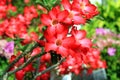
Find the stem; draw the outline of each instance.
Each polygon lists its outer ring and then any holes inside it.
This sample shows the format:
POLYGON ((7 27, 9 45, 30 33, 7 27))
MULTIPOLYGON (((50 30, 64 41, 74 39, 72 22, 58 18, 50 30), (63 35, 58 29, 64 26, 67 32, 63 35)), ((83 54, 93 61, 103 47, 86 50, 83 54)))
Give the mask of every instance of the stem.
POLYGON ((4 71, 2 75, 6 75, 4 74, 16 63, 23 57, 30 52, 37 46, 40 44, 36 43, 31 47, 26 49, 26 51, 21 54, 10 64, 9 65, 4 71))
POLYGON ((65 59, 66 58, 62 58, 59 62, 52 66, 41 72, 38 73, 38 75, 37 73, 33 79, 34 80, 39 76, 40 76, 45 73, 53 69, 62 63, 65 59))
POLYGON ((35 72, 35 76, 39 71, 40 61, 40 57, 36 60, 37 66, 35 72))
MULTIPOLYGON (((32 62, 33 60, 37 58, 42 56, 43 55, 47 53, 42 53, 37 55, 36 55, 27 60, 26 62, 19 67, 14 70, 7 73, 7 77, 6 78, 10 76, 12 74, 13 74, 18 71, 22 69, 32 62)), ((3 75, 3 77, 4 77, 4 76, 3 75)))
POLYGON ((32 56, 29 60, 25 61, 27 62, 21 65, 21 66, 14 70, 7 73, 10 75, 20 70, 25 67, 32 62, 35 58, 40 57, 44 54, 40 54, 38 55, 37 55, 33 57, 32 56))

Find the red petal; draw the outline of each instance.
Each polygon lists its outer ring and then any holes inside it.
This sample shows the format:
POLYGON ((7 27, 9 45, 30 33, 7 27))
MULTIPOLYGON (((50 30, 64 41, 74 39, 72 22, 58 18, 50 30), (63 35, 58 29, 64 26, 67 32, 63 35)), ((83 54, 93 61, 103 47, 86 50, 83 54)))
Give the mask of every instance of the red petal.
POLYGON ((54 42, 56 38, 54 35, 54 31, 55 32, 54 30, 53 35, 51 31, 52 29, 49 29, 49 26, 45 32, 44 31, 44 36, 47 41, 50 42, 54 42))
POLYGON ((69 12, 67 10, 63 10, 65 11, 60 12, 57 17, 58 21, 63 22, 64 19, 67 18, 68 14, 69 16, 69 12))
POLYGON ((92 43, 90 39, 85 38, 85 39, 80 40, 79 43, 80 43, 82 47, 91 47, 92 45, 92 43))
POLYGON ((71 5, 69 0, 62 0, 62 4, 66 10, 69 10, 67 11, 71 10, 71 5))
POLYGON ((60 54, 62 55, 60 56, 67 57, 69 53, 68 54, 68 49, 62 46, 60 46, 57 51, 59 55, 60 54))
POLYGON ((65 38, 62 42, 62 45, 66 47, 70 47, 68 48, 74 47, 75 41, 74 37, 69 37, 65 38), (72 46, 71 47, 71 45, 72 45, 72 46))
POLYGON ((95 12, 96 8, 97 7, 91 4, 90 4, 85 7, 85 11, 89 12, 87 13, 91 13, 95 12))
POLYGON ((45 51, 47 52, 51 50, 52 50, 56 51, 57 49, 57 45, 52 43, 45 43, 45 51))
POLYGON ((98 63, 98 67, 101 68, 106 68, 107 66, 105 61, 100 61, 99 59, 98 63))
POLYGON ((79 15, 80 16, 74 16, 73 18, 74 24, 85 24, 86 20, 86 19, 79 15))
POLYGON ((49 12, 49 16, 50 16, 52 20, 55 20, 58 13, 56 12, 56 8, 54 8, 49 12))
POLYGON ((88 4, 90 4, 90 1, 88 0, 83 0, 83 3, 88 4))
POLYGON ((64 23, 71 24, 72 24, 72 19, 70 18, 66 18, 64 21, 64 23))
POLYGON ((60 7, 58 6, 57 6, 53 8, 52 9, 49 13, 49 16, 54 20, 55 20, 57 15, 60 11, 60 7))
POLYGON ((41 49, 42 48, 38 47, 34 49, 33 50, 31 54, 31 56, 34 56, 40 53, 41 53, 41 49))
POLYGON ((84 30, 78 30, 74 28, 73 28, 71 32, 74 37, 78 40, 80 40, 86 37, 86 31, 84 30))
POLYGON ((40 19, 43 24, 49 26, 50 26, 52 21, 51 22, 50 16, 46 14, 42 14, 40 19))
POLYGON ((22 70, 21 70, 15 73, 15 75, 17 80, 23 80, 25 72, 22 70))
POLYGON ((66 37, 68 33, 68 28, 65 26, 61 25, 57 25, 56 29, 57 37, 57 38, 62 39, 66 37))

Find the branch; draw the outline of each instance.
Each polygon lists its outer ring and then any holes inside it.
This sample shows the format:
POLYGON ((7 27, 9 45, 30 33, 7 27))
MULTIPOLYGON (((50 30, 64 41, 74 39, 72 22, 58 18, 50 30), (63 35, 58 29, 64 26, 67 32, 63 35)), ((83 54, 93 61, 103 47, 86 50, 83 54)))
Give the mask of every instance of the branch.
POLYGON ((23 64, 19 67, 15 69, 14 70, 7 73, 6 72, 7 76, 6 78, 5 74, 3 77, 4 79, 4 76, 7 80, 7 77, 8 77, 12 74, 13 74, 18 71, 22 69, 32 62, 33 60, 37 58, 42 56, 43 55, 47 53, 41 53, 39 54, 34 56, 29 59, 23 64))
POLYGON ((34 80, 39 76, 40 76, 45 73, 53 69, 62 63, 65 59, 66 58, 62 58, 59 62, 52 66, 41 72, 38 73, 38 75, 37 73, 33 79, 34 80))
POLYGON ((8 65, 8 66, 4 71, 2 75, 5 75, 8 70, 16 63, 23 57, 30 52, 37 46, 40 44, 36 43, 33 45, 33 46, 27 49, 26 50, 26 51, 19 55, 13 62, 8 65))
POLYGON ((40 57, 36 60, 37 66, 35 71, 35 75, 39 72, 40 62, 40 57))

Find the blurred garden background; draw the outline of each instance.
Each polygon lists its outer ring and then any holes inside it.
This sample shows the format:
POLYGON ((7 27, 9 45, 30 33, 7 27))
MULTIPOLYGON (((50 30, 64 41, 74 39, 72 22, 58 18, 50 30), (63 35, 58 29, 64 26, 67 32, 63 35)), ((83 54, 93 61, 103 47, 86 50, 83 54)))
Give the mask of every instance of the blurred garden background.
MULTIPOLYGON (((100 51, 101 53, 101 58, 107 62, 107 68, 105 69, 107 77, 107 80, 120 80, 120 0, 90 0, 91 2, 97 6, 99 11, 99 15, 98 15, 87 22, 85 25, 80 25, 82 26, 81 29, 83 29, 87 31, 87 37, 90 38, 100 51)), ((15 16, 19 13, 23 13, 23 7, 27 5, 28 6, 32 4, 39 4, 39 0, 31 0, 29 4, 25 4, 24 1, 24 0, 13 0, 12 2, 14 6, 16 6, 18 10, 17 12, 11 11, 7 14, 8 17, 15 16), (20 6, 22 7, 19 7, 20 6)), ((8 59, 9 55, 2 54, 2 51, 0 51, 0 74, 1 76, 4 69, 5 71, 5 69, 9 63, 8 64, 8 59)), ((29 31, 29 32, 36 31, 36 33, 38 32, 38 28, 35 27, 39 24, 39 20, 40 19, 36 18, 32 20, 31 27, 32 27, 29 31)), ((0 43, 0 48, 1 48, 4 41, 1 40, 0 43)), ((9 80, 13 80, 12 76, 11 78, 10 76, 9 80)), ((21 45, 18 46, 22 48, 23 49, 26 47, 21 47, 21 45)), ((39 11, 39 14, 41 14, 41 11, 39 11)), ((3 21, 1 20, 0 20, 1 23, 3 21)), ((18 41, 19 43, 19 40, 15 41, 17 42, 18 41)), ((9 37, 8 40, 10 40, 9 37)), ((1 1, 3 0, 0 0, 1 1)))
POLYGON ((101 55, 102 59, 105 59, 107 63, 107 67, 106 72, 108 80, 120 80, 120 0, 90 0, 94 3, 94 1, 96 5, 97 5, 100 12, 100 14, 91 20, 83 27, 82 28, 86 30, 87 30, 88 36, 97 45, 101 52, 101 55))

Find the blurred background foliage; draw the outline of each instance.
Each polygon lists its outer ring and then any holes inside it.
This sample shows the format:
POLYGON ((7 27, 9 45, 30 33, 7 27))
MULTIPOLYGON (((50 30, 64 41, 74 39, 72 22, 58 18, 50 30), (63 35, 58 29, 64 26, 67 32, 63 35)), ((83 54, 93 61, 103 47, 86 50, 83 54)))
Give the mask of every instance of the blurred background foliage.
POLYGON ((101 3, 100 3, 96 2, 99 1, 100 0, 96 0, 96 1, 95 5, 96 4, 99 10, 100 14, 89 21, 87 21, 89 22, 84 25, 87 27, 81 27, 86 30, 87 30, 88 34, 88 37, 90 37, 94 34, 92 33, 95 33, 95 28, 101 27, 108 28, 114 32, 120 33, 120 0, 102 0, 101 3))
POLYGON ((105 37, 107 36, 103 34, 104 35, 99 36, 99 39, 97 34, 96 36, 96 29, 99 28, 108 29, 106 30, 111 31, 111 33, 116 35, 120 35, 120 0, 101 0, 101 3, 98 3, 98 0, 96 0, 96 3, 95 3, 98 7, 100 14, 86 23, 87 24, 83 25, 82 29, 85 29, 87 32, 87 36, 93 40, 93 42, 97 43, 98 41, 101 45, 105 45, 108 41, 108 44, 112 44, 110 45, 104 46, 103 49, 99 50, 101 51, 101 55, 102 59, 106 60, 107 64, 107 70, 106 68, 107 77, 108 79, 106 80, 120 80, 120 45, 119 43, 113 43, 115 42, 116 42, 120 41, 120 37, 115 39, 115 36, 113 35, 109 35, 109 37, 105 37), (108 53, 108 48, 111 47, 112 47, 116 49, 115 55, 111 56, 108 53), (101 41, 107 41, 104 43, 100 43, 99 41, 101 38, 101 41), (114 42, 113 41, 112 43, 113 40, 114 39, 114 42))

